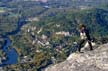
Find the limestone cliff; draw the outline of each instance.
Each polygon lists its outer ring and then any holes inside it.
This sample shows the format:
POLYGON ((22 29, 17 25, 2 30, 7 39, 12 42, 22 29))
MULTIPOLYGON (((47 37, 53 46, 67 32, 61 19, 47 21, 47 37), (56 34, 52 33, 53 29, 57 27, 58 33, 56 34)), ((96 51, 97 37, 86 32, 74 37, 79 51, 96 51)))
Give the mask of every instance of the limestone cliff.
POLYGON ((108 44, 103 44, 105 45, 102 45, 96 48, 92 51, 90 51, 86 50, 88 51, 84 51, 84 53, 73 53, 68 57, 66 61, 63 62, 53 66, 51 66, 45 69, 45 71, 108 71, 108 44))

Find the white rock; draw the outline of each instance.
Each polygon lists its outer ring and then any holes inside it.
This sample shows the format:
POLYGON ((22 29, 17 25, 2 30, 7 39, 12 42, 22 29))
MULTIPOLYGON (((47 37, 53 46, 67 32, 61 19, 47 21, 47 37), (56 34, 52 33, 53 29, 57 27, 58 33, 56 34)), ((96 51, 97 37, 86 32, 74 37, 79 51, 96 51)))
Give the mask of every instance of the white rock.
POLYGON ((53 66, 51 66, 45 69, 44 71, 108 71, 108 47, 107 49, 108 45, 108 44, 103 44, 105 45, 101 45, 101 46, 97 48, 92 51, 86 51, 83 53, 73 53, 66 59, 67 60, 63 62, 55 65, 53 66))

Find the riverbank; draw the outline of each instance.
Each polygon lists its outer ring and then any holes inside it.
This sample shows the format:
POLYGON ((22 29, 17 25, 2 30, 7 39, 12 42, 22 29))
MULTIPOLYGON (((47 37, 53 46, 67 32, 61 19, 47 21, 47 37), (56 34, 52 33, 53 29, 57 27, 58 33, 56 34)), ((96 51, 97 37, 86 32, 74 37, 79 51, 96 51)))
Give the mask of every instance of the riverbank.
POLYGON ((7 66, 5 65, 17 64, 18 62, 18 58, 19 56, 17 50, 13 47, 11 47, 11 43, 12 43, 9 37, 9 36, 17 34, 19 32, 20 32, 21 27, 25 24, 27 23, 23 18, 23 22, 22 19, 18 19, 20 20, 18 21, 16 30, 13 30, 15 31, 5 33, 5 35, 1 35, 1 36, 4 40, 5 41, 3 46, 2 47, 3 52, 6 54, 6 58, 5 56, 6 60, 2 60, 2 64, 1 62, 0 67, 7 66))

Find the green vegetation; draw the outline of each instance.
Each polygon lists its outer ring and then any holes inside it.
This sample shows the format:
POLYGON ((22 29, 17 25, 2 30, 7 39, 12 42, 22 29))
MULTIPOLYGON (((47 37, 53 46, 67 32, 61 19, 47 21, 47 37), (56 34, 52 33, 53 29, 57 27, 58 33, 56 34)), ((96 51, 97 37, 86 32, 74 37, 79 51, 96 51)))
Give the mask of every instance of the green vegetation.
POLYGON ((17 25, 18 19, 17 17, 11 17, 0 15, 0 21, 1 19, 0 26, 0 34, 5 34, 6 32, 10 32, 16 29, 17 25))

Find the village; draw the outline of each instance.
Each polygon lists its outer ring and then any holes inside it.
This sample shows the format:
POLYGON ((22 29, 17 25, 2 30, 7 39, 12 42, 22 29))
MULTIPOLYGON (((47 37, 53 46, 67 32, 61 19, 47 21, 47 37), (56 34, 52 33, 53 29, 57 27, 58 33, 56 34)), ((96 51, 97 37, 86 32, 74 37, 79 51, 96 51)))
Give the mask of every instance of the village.
MULTIPOLYGON (((34 26, 29 26, 29 23, 27 26, 26 24, 23 28, 22 26, 22 30, 24 33, 22 34, 27 35, 29 34, 28 43, 30 43, 30 45, 35 46, 29 49, 30 50, 33 52, 31 53, 35 52, 34 55, 35 53, 46 52, 42 49, 53 49, 57 51, 55 52, 61 53, 62 53, 62 52, 64 49, 65 48, 69 45, 73 45, 70 43, 65 43, 64 45, 64 41, 63 43, 62 38, 67 37, 72 37, 72 32, 70 35, 70 32, 60 31, 61 32, 56 32, 52 34, 49 33, 45 35, 46 34, 41 34, 41 33, 43 30, 43 28, 41 28, 34 26), (58 44, 60 43, 56 44, 56 41, 54 45, 51 41, 52 36, 57 36, 61 37, 60 44, 58 44), (43 48, 38 48, 41 47, 43 48)), ((33 57, 25 56, 21 56, 21 63, 31 62, 35 61, 31 58, 33 57)), ((52 58, 53 63, 56 63, 56 59, 52 56, 51 58, 52 58)), ((60 26, 61 25, 57 25, 55 26, 59 28, 60 26)), ((73 44, 75 43, 77 42, 73 42, 73 44)), ((20 55, 22 55, 21 53, 20 55)))

